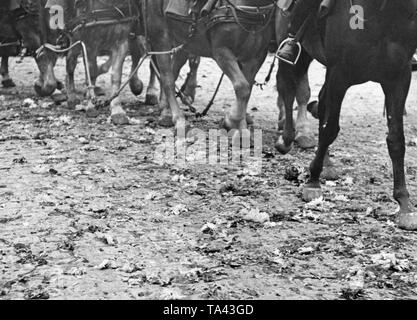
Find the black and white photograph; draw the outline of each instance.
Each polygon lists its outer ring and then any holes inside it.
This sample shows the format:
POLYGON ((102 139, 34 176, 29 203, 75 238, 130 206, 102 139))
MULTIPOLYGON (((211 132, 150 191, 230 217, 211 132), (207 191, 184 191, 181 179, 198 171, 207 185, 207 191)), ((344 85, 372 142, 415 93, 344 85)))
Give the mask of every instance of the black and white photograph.
POLYGON ((255 302, 314 301, 413 300, 417 298, 417 72, 417 0, 0 0, 0 300, 162 301, 149 319, 194 318, 204 315, 247 319, 263 310, 255 302), (208 301, 202 306, 174 304, 183 301, 208 301))

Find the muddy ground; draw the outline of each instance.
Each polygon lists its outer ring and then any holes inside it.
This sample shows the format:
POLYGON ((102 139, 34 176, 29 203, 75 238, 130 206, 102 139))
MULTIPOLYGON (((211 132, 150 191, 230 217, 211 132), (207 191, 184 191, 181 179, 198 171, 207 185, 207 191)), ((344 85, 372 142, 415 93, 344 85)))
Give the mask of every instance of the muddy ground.
MULTIPOLYGON (((31 91, 37 68, 29 58, 22 63, 12 62, 12 74, 18 89, 0 91, 0 299, 328 299, 388 299, 417 298, 417 233, 398 230, 393 221, 397 206, 392 199, 392 172, 385 141, 387 129, 383 113, 382 89, 371 83, 351 89, 344 104, 341 136, 332 149, 333 160, 340 170, 339 180, 326 182, 324 200, 306 204, 300 198, 300 182, 286 180, 286 171, 293 166, 304 167, 312 160, 314 150, 305 151, 295 148, 288 156, 282 156, 274 150, 277 122, 275 86, 254 90, 250 110, 256 121, 255 127, 263 130, 264 157, 262 173, 254 176, 250 171, 230 166, 160 165, 153 160, 153 153, 158 145, 157 107, 145 106, 143 96, 135 98, 126 90, 123 95, 123 104, 136 124, 119 127, 109 124, 105 110, 95 119, 87 118, 83 112, 68 109, 65 105, 54 106, 49 99, 38 100, 31 91), (263 223, 252 222, 250 216, 266 217, 263 223), (35 99, 35 104, 23 104, 25 98, 35 99)), ((407 105, 409 114, 406 118, 408 153, 406 161, 409 187, 415 201, 417 193, 417 85, 414 81, 407 105)), ((217 128, 220 119, 234 101, 230 83, 224 83, 212 112, 205 120, 190 119, 197 128, 217 128)), ((204 60, 200 71, 196 107, 202 109, 211 96, 220 74, 212 61, 204 60)), ((316 64, 311 71, 313 95, 317 95, 324 73, 323 67, 316 64)), ((64 62, 60 60, 57 70, 59 77, 64 78, 64 62)), ((101 84, 108 89, 109 76, 103 76, 101 84)), ((262 80, 268 69, 267 63, 258 76, 262 80)), ((82 86, 82 68, 78 72, 78 87, 82 86)), ((140 72, 146 80, 149 72, 145 68, 140 72)), ((312 127, 317 128, 317 121, 311 119, 312 127)))

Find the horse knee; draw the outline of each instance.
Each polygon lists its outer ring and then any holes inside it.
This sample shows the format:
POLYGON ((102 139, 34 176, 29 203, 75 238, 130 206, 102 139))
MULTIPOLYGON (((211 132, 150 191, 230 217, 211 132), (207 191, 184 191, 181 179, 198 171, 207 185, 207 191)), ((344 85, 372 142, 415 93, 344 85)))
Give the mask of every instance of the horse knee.
POLYGON ((246 81, 241 81, 234 84, 235 94, 236 92, 237 97, 243 100, 249 100, 251 93, 251 89, 249 83, 246 81))

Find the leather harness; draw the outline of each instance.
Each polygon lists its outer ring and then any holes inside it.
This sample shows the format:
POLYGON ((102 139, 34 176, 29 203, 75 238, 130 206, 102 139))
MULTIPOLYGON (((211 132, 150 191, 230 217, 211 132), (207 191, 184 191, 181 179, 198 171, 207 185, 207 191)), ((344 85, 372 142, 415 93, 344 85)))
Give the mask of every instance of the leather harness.
POLYGON ((106 25, 113 24, 117 24, 135 22, 139 22, 139 11, 133 0, 127 0, 121 1, 116 5, 107 2, 103 0, 78 0, 74 2, 74 12, 80 12, 68 22, 66 24, 66 28, 68 32, 73 33, 82 28, 106 24, 106 25), (102 9, 95 9, 95 2, 99 2, 106 5, 106 8, 102 9))
MULTIPOLYGON (((173 12, 166 11, 165 13, 168 18, 184 22, 193 26, 195 30, 197 24, 200 29, 204 29, 208 31, 219 24, 228 23, 236 23, 245 31, 254 33, 262 31, 269 26, 274 17, 275 11, 277 7, 276 4, 277 0, 273 0, 270 5, 254 7, 256 6, 248 6, 236 5, 230 0, 207 0, 202 9, 198 0, 192 2, 191 6, 186 14, 176 13, 174 8, 173 12)), ((175 1, 170 3, 175 6, 175 1)))

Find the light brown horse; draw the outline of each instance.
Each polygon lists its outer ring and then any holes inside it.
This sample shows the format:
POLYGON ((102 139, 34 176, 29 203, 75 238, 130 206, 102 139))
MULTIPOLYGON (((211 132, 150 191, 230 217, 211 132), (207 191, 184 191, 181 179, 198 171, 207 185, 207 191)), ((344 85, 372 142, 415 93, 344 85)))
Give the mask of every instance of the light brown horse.
POLYGON ((269 44, 274 32, 273 20, 275 13, 275 0, 220 0, 218 5, 213 12, 219 17, 219 23, 213 23, 209 29, 203 19, 198 19, 201 11, 207 1, 195 1, 191 9, 194 14, 195 18, 191 24, 169 18, 163 13, 171 0, 143 0, 144 5, 142 14, 145 18, 146 33, 151 46, 152 51, 162 52, 170 51, 178 45, 185 44, 182 50, 176 52, 173 60, 170 54, 157 55, 157 59, 161 74, 161 80, 164 95, 161 104, 164 109, 160 121, 163 125, 174 125, 179 129, 183 129, 187 126, 184 115, 178 104, 175 94, 175 81, 178 76, 180 68, 184 65, 189 53, 199 56, 213 58, 233 84, 236 96, 236 103, 224 120, 224 127, 228 129, 243 129, 247 128, 246 113, 256 75, 266 58, 269 44), (264 18, 252 31, 247 30, 251 27, 245 25, 241 16, 254 17, 253 12, 264 6, 262 14, 264 18), (221 13, 228 13, 228 18, 225 14, 221 13))
MULTIPOLYGON (((406 148, 405 143, 403 115, 411 81, 411 61, 417 47, 417 22, 415 13, 417 8, 415 0, 336 0, 330 17, 320 20, 317 16, 313 17, 302 42, 304 50, 304 63, 300 68, 308 68, 308 61, 314 58, 327 66, 326 80, 320 95, 318 110, 320 120, 319 135, 319 144, 316 156, 310 167, 311 175, 302 195, 306 201, 322 196, 320 178, 328 149, 337 137, 340 130, 339 124, 341 108, 346 92, 351 86, 372 81, 380 84, 385 94, 389 134, 387 138, 388 147, 393 166, 394 180, 394 197, 401 207, 397 215, 397 223, 402 229, 417 230, 417 214, 414 207, 411 203, 406 184, 404 162, 406 148)), ((296 74, 298 68, 282 63, 279 70, 278 81, 286 107, 286 122, 283 136, 277 146, 284 153, 291 149, 295 136, 292 115, 292 109, 297 87, 296 74)), ((317 9, 320 0, 312 0, 317 2, 317 9)))

